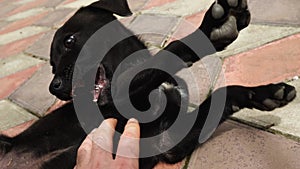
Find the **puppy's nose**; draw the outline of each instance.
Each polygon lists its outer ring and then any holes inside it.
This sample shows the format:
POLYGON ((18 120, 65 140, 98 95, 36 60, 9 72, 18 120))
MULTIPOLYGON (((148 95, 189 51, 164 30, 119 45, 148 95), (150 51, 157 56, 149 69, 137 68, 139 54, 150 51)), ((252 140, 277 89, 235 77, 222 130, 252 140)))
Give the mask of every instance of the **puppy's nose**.
POLYGON ((56 90, 60 90, 61 89, 63 85, 62 86, 63 82, 62 84, 62 79, 58 77, 54 79, 53 79, 52 83, 52 87, 56 90))

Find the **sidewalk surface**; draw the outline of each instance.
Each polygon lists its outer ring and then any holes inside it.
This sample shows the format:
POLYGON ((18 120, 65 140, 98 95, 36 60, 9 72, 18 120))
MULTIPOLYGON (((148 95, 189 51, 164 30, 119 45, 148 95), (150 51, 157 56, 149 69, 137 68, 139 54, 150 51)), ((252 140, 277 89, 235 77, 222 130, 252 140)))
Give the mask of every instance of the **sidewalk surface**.
MULTIPOLYGON (((87 5, 96 0, 0 0, 0 131, 11 136, 23 131, 35 121, 57 106, 60 102, 48 92, 48 86, 52 78, 49 63, 49 52, 51 40, 56 29, 60 26, 81 6, 87 5)), ((191 97, 191 101, 197 103, 203 100, 210 90, 226 85, 238 85, 253 86, 284 81, 288 81, 300 91, 300 80, 296 80, 300 73, 300 0, 249 0, 249 5, 252 16, 251 25, 241 32, 237 40, 224 51, 205 58, 191 68, 198 76, 194 77, 195 85, 191 90, 197 88, 201 91, 191 97)), ((201 168, 208 169, 300 169, 300 98, 298 97, 291 104, 271 112, 263 112, 255 110, 243 110, 239 112, 221 126, 210 140, 194 152, 192 156, 179 163, 172 165, 161 164, 155 168, 164 169, 178 169, 182 168, 197 169, 201 168)), ((187 35, 200 25, 203 15, 213 1, 209 0, 129 0, 130 7, 134 13, 130 18, 119 18, 123 24, 135 32, 142 29, 160 31, 161 35, 149 34, 141 36, 153 54, 174 39, 183 37, 187 35)), ((179 72, 179 75, 187 78, 191 75, 184 72, 179 72)))

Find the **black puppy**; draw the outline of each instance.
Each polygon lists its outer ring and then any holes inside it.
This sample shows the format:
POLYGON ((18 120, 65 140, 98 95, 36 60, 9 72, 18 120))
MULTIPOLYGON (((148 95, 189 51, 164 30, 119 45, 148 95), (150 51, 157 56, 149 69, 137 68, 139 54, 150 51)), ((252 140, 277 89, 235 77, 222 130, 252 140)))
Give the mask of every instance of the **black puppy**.
MULTIPOLYGON (((105 56, 97 70, 95 84, 103 87, 90 89, 83 88, 85 80, 83 75, 80 84, 73 88, 71 79, 75 68, 74 66, 81 49, 85 43, 96 31, 110 22, 116 20, 113 14, 124 16, 130 15, 131 13, 126 2, 121 0, 101 0, 81 9, 56 32, 51 49, 51 63, 55 76, 50 86, 50 91, 59 98, 65 100, 75 99, 76 92, 83 90, 90 98, 86 106, 94 104, 93 99, 96 99, 103 116, 107 118, 112 117, 118 119, 117 130, 122 131, 127 119, 118 113, 111 97, 111 89, 110 82, 117 67, 126 57, 135 52, 146 48, 142 42, 136 37, 132 36, 116 44, 105 56), (96 90, 92 95, 89 90, 96 90)), ((77 118, 72 101, 34 123, 31 127, 17 136, 12 138, 0 135, 0 169, 11 169, 28 168, 35 169, 71 169, 75 166, 77 151, 86 134, 77 118)), ((219 98, 226 94, 224 108, 219 109, 222 114, 220 123, 233 113, 243 108, 255 108, 268 111, 286 104, 292 100, 297 95, 294 87, 281 83, 255 87, 230 86, 217 90, 200 105, 195 111, 188 114, 185 118, 197 113, 196 120, 191 129, 181 141, 173 148, 157 155, 145 158, 140 158, 140 168, 145 169, 153 168, 158 162, 175 163, 192 153, 199 144, 199 136, 204 126, 214 98, 219 98)), ((151 106, 147 99, 150 92, 157 88, 167 96, 167 105, 160 117, 150 123, 141 123, 141 137, 151 137, 166 131, 163 138, 159 138, 153 142, 149 142, 147 148, 159 151, 170 145, 177 132, 167 131, 176 119, 180 109, 183 91, 169 75, 161 71, 151 69, 141 73, 134 78, 130 87, 130 98, 134 106, 140 110, 146 110, 151 106)), ((218 0, 225 12, 221 17, 217 17, 213 6, 209 9, 200 28, 211 41, 217 50, 221 50, 235 40, 239 31, 248 25, 250 17, 245 0, 235 0, 236 4, 225 0, 218 0)), ((193 63, 200 58, 188 47, 180 41, 176 41, 168 45, 164 50, 174 53, 187 63, 193 63)), ((126 28, 119 24, 117 30, 131 34, 126 28)), ((126 70, 125 75, 121 74, 120 78, 126 78, 126 70)), ((191 35, 182 40, 189 40, 191 35)), ((141 152, 145 151, 142 145, 141 152)), ((103 39, 104 42, 110 39, 103 39)), ((137 63, 132 64, 136 65, 141 66, 137 63)), ((88 117, 90 112, 86 112, 88 117)))

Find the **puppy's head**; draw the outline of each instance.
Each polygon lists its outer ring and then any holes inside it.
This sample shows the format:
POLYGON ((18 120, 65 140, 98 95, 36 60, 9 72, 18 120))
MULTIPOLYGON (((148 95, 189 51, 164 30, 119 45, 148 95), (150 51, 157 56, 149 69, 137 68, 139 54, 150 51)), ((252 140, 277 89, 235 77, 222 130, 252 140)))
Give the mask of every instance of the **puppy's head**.
MULTIPOLYGON (((54 77, 49 87, 50 92, 57 97, 62 100, 68 100, 72 99, 72 94, 74 89, 72 86, 72 78, 74 70, 74 66, 78 56, 82 48, 87 40, 99 29, 117 18, 112 15, 115 14, 122 16, 126 16, 131 15, 131 12, 126 1, 127 0, 100 0, 86 7, 80 9, 60 28, 56 32, 51 46, 50 63, 52 67, 52 71, 55 76, 54 77)), ((101 89, 106 89, 107 81, 106 82, 107 74, 107 67, 101 64, 98 69, 95 82, 98 87, 98 94, 104 91, 101 89)))

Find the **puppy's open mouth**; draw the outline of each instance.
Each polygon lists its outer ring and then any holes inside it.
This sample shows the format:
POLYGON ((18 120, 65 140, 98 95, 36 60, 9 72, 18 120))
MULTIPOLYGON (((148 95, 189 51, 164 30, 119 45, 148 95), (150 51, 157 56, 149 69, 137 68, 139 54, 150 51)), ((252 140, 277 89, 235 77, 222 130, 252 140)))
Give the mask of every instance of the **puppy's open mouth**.
POLYGON ((98 68, 95 80, 95 83, 93 93, 93 101, 96 102, 97 102, 99 98, 102 94, 104 90, 106 90, 109 85, 109 81, 106 77, 106 74, 104 66, 101 63, 98 68))
POLYGON ((82 77, 82 79, 78 80, 75 81, 75 83, 72 88, 71 93, 71 98, 72 98, 76 97, 79 93, 76 91, 80 91, 91 92, 93 96, 93 100, 94 102, 98 102, 102 104, 105 104, 107 101, 108 96, 110 88, 110 82, 106 75, 106 72, 104 67, 101 63, 98 67, 93 87, 90 87, 86 86, 84 77, 85 78, 89 76, 82 77))

